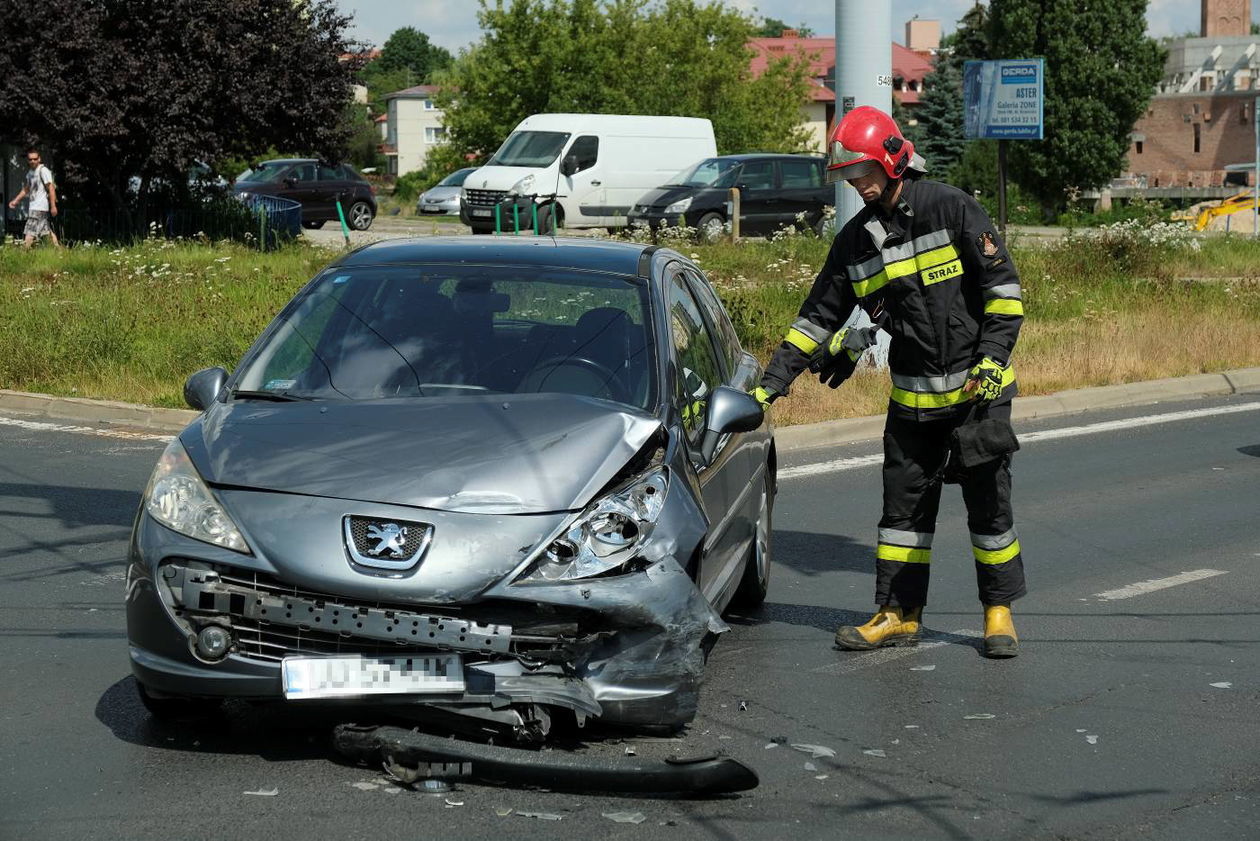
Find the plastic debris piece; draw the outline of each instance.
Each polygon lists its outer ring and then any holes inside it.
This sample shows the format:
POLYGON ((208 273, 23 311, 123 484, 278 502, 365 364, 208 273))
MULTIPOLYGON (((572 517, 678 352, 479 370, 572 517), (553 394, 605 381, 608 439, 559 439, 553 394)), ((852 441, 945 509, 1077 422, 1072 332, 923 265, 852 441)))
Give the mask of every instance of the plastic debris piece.
POLYGON ((904 729, 920 729, 920 725, 911 724, 910 725, 906 725, 905 724, 904 729))
POLYGON ((456 807, 465 805, 463 801, 457 801, 450 798, 445 798, 444 800, 445 804, 449 807, 456 807))
POLYGON ((866 755, 883 758, 887 756, 886 752, 882 749, 865 749, 861 752, 866 755))
POLYGON ((509 816, 513 813, 513 809, 509 807, 495 807, 494 810, 495 814, 499 817, 505 817, 509 816))
POLYGON ((1097 744, 1099 739, 1098 735, 1086 735, 1085 738, 1088 744, 1093 745, 1097 744))
POLYGON ((964 720, 989 720, 997 718, 995 714, 987 713, 978 713, 974 714, 970 714, 963 716, 964 720))
POLYGON ((419 783, 419 788, 423 793, 438 794, 452 791, 450 784, 443 780, 435 779, 425 779, 419 783))
POLYGON ((635 749, 630 746, 625 746, 624 752, 626 756, 633 756, 637 755, 635 749))
POLYGON ((1081 734, 1082 734, 1089 732, 1085 729, 1081 729, 1077 728, 1075 732, 1081 734))
POLYGON ((350 783, 350 785, 361 791, 369 791, 376 790, 381 787, 377 783, 371 782, 356 782, 354 783, 350 783))
POLYGON ((763 748, 767 750, 777 748, 779 745, 776 743, 772 742, 766 744, 763 748))
POLYGON ((829 775, 825 774, 820 774, 822 775, 816 775, 813 779, 820 780, 825 780, 827 779, 829 775))
POLYGON ((748 701, 740 700, 738 707, 739 711, 747 711, 748 707, 748 701))
POLYGON ((604 817, 617 823, 630 824, 639 824, 645 821, 646 817, 640 812, 611 812, 609 813, 602 813, 604 817))
POLYGON ((791 744, 792 748, 805 753, 809 753, 814 758, 826 758, 835 757, 836 754, 834 750, 826 746, 807 744, 791 744))
POLYGON ((733 738, 732 736, 723 734, 716 737, 720 740, 730 740, 733 738))
POLYGON ((900 739, 893 739, 891 743, 891 744, 896 745, 900 744, 900 739))
POLYGON ((1225 681, 1227 682, 1219 682, 1211 683, 1210 686, 1214 688, 1224 689, 1228 689, 1232 688, 1232 682, 1225 681))
POLYGON ((399 786, 389 786, 382 789, 383 793, 387 795, 395 795, 399 794, 402 790, 399 786))
POLYGON ((804 765, 804 770, 814 772, 818 770, 816 765, 811 762, 805 762, 804 765))
POLYGON ((562 820, 562 816, 554 813, 530 812, 516 810, 515 814, 522 817, 533 818, 546 821, 558 821, 562 820))
POLYGON ((911 671, 934 671, 937 667, 934 665, 921 665, 919 666, 915 666, 910 668, 911 671))
POLYGON ((267 790, 244 791, 243 794, 248 795, 265 796, 269 797, 278 795, 278 789, 271 789, 267 790))

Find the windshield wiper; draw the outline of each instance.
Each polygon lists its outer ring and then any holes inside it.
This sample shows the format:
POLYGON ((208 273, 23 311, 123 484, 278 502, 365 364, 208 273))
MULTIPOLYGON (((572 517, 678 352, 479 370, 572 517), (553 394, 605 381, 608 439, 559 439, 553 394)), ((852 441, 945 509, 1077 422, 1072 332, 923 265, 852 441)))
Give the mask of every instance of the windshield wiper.
POLYGON ((257 390, 246 390, 238 389, 231 392, 232 399, 251 399, 270 400, 278 402, 307 401, 315 399, 307 396, 296 395, 286 392, 276 392, 257 390))

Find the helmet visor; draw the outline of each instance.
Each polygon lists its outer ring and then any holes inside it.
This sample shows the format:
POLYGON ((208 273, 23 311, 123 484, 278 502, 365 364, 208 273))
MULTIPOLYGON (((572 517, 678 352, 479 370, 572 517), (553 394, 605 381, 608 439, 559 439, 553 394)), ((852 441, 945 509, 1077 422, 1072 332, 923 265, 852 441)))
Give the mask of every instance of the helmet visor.
POLYGON ((838 164, 829 163, 827 170, 827 182, 832 183, 843 181, 848 181, 865 176, 880 169, 879 163, 860 155, 850 162, 838 164))

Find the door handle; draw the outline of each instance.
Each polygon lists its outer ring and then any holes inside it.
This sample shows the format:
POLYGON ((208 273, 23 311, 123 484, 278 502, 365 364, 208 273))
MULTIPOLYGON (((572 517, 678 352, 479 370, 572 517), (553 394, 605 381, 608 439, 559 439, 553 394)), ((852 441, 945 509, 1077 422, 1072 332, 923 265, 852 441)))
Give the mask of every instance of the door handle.
POLYGON ((591 186, 599 186, 603 183, 599 180, 593 180, 590 182, 591 186))

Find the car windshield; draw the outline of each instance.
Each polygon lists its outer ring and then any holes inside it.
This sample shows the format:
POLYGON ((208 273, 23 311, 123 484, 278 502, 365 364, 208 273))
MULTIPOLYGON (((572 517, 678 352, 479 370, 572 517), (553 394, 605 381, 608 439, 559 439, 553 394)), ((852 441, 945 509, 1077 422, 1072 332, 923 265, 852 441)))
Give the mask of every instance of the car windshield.
POLYGON ((512 132, 487 165, 519 167, 546 167, 553 163, 570 137, 570 133, 533 131, 512 132))
POLYGON ((264 162, 254 169, 247 171, 238 177, 238 181, 247 181, 253 183, 272 183, 279 180, 290 171, 290 165, 264 162))
POLYGON ((443 187, 456 187, 461 186, 468 177, 477 168, 466 168, 457 171, 449 175, 440 181, 436 186, 443 187))
POLYGON ((645 285, 634 279, 561 269, 431 265, 423 266, 334 267, 321 275, 303 294, 288 305, 246 360, 233 388, 240 392, 267 392, 279 398, 342 400, 449 397, 482 393, 564 393, 604 399, 647 410, 657 394, 645 285))
POLYGON ((738 161, 720 158, 709 158, 685 169, 672 178, 665 186, 703 187, 726 188, 734 186, 736 174, 738 170, 738 161))

